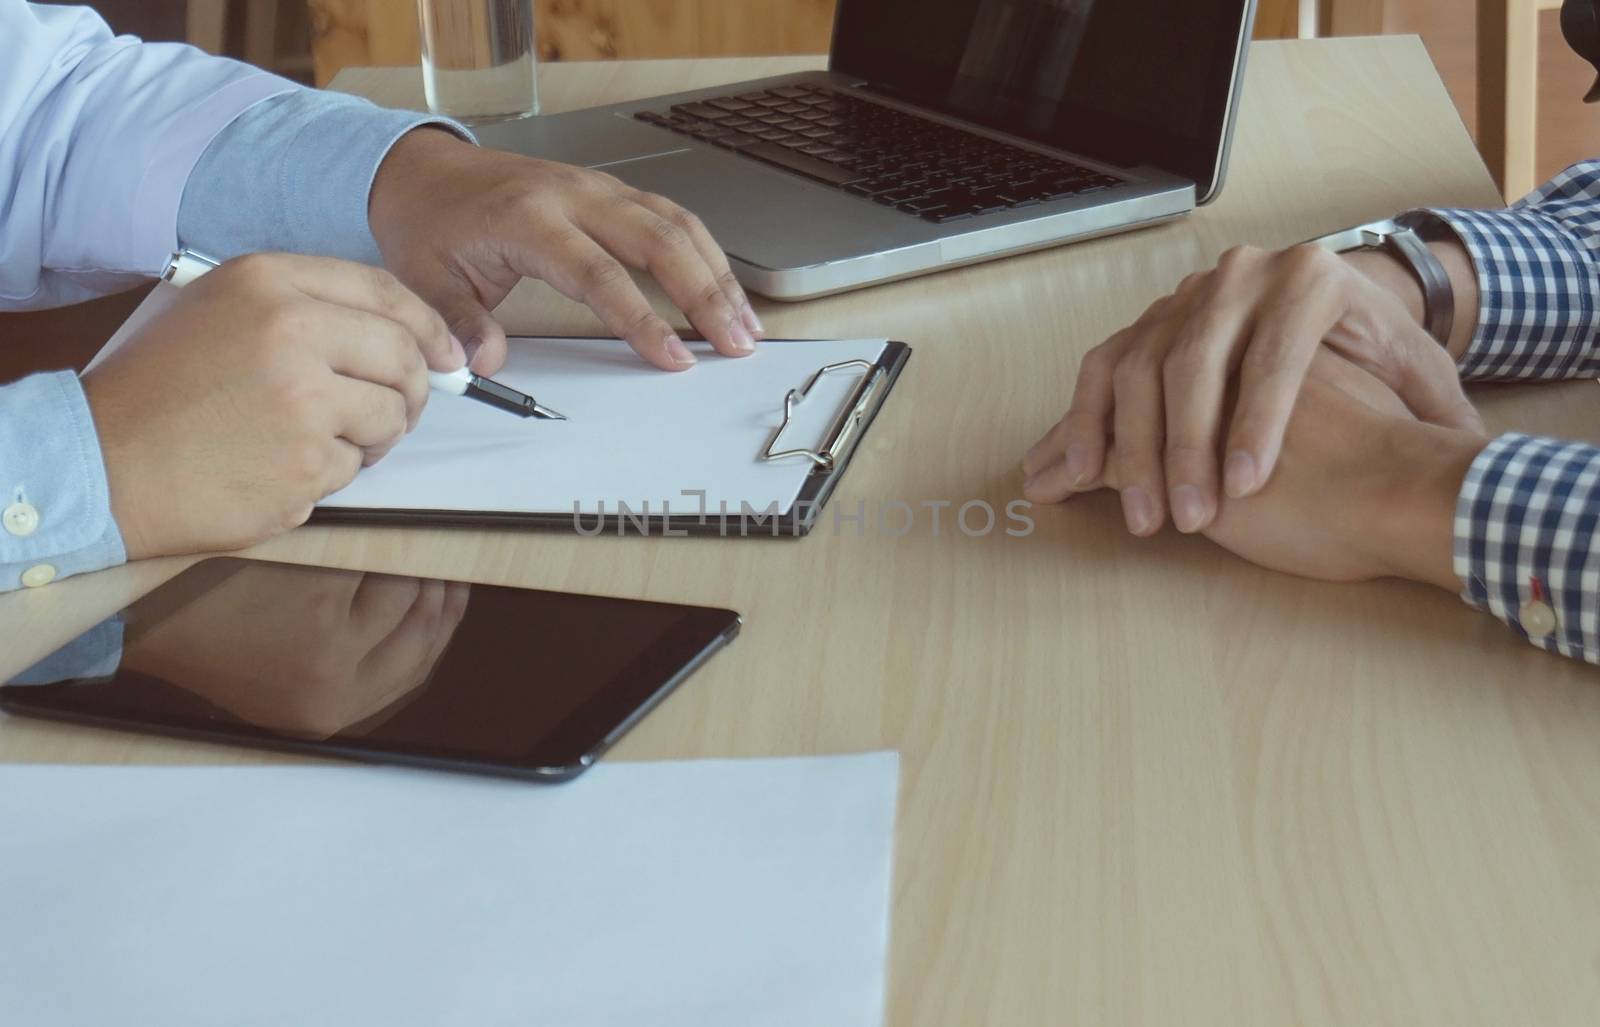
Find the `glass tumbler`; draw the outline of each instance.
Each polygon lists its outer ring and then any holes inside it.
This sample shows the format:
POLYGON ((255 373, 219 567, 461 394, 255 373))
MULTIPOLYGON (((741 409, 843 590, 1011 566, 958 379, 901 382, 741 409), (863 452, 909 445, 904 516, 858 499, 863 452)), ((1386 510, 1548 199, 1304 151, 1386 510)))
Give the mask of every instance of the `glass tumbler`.
POLYGON ((533 0, 418 0, 424 86, 429 110, 470 123, 520 118, 538 113, 536 62, 533 25, 533 0))

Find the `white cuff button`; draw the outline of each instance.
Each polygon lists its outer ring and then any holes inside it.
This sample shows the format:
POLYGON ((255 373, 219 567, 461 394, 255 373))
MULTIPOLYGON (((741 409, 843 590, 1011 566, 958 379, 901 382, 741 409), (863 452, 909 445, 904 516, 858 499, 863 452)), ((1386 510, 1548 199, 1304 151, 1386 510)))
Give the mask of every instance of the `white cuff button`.
POLYGON ((1557 620, 1553 610, 1545 601, 1533 600, 1523 605, 1520 612, 1519 621, 1530 638, 1536 640, 1546 638, 1554 632, 1557 626, 1557 620))
POLYGON ((40 519, 37 509, 29 503, 20 501, 13 503, 0 512, 0 521, 9 534, 19 537, 26 537, 32 535, 38 527, 40 519))
POLYGON ((48 584, 56 578, 57 570, 52 564, 40 564, 30 567, 21 574, 21 583, 28 588, 37 588, 48 584))

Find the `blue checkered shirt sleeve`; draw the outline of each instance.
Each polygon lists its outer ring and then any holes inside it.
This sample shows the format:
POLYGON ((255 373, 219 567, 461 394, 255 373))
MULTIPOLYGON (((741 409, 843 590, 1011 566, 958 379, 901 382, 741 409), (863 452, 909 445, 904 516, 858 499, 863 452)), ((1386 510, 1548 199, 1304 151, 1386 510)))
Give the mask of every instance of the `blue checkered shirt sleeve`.
POLYGON ((1471 380, 1502 379, 1552 379, 1600 375, 1600 163, 1600 159, 1574 165, 1517 203, 1500 210, 1436 209, 1432 211, 1452 227, 1469 253, 1477 275, 1480 295, 1477 325, 1471 343, 1459 363, 1462 377, 1471 380))
MULTIPOLYGON (((1471 465, 1457 500, 1453 566, 1469 603, 1491 613, 1532 643, 1560 655, 1600 662, 1600 447, 1512 433, 1493 440, 1471 465), (1555 618, 1541 617, 1531 605, 1537 600, 1547 604, 1555 618)), ((1463 379, 1555 379, 1600 375, 1600 160, 1574 165, 1524 199, 1501 211, 1434 210, 1453 228, 1472 258, 1480 293, 1477 327, 1459 366, 1463 379)))
POLYGON ((1491 613, 1532 643, 1559 654, 1600 664, 1600 542, 1596 536, 1600 515, 1600 447, 1512 433, 1496 438, 1471 465, 1458 496, 1454 530, 1454 571, 1464 584, 1464 600, 1491 613), (1526 616, 1537 580, 1543 600, 1555 614, 1553 631, 1526 616), (1527 623, 1539 632, 1531 635, 1527 623))

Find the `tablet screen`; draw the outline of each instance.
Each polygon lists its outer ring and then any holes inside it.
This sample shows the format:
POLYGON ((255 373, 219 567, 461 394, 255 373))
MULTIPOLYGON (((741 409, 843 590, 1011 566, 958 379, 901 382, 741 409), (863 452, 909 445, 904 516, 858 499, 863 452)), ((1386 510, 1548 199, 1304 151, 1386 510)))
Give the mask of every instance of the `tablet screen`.
POLYGON ((271 747, 541 778, 563 778, 579 772, 735 632, 740 622, 732 611, 343 570, 221 558, 201 562, 0 688, 0 706, 8 711, 271 747))

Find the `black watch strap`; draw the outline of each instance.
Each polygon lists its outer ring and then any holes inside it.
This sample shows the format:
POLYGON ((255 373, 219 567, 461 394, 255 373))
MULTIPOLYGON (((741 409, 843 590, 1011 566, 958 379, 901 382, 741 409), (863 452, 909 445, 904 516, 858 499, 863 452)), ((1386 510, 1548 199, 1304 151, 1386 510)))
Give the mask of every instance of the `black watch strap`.
POLYGON ((1412 211, 1393 219, 1397 231, 1387 235, 1382 246, 1409 267, 1421 285, 1424 302, 1424 328, 1442 345, 1448 345, 1454 322, 1454 298, 1453 287, 1443 265, 1427 244, 1428 240, 1444 238, 1450 230, 1434 215, 1425 211, 1412 211))

